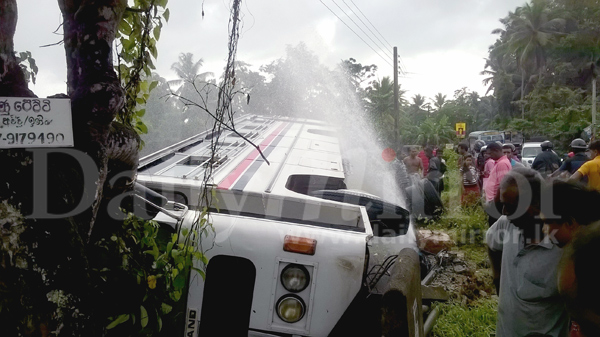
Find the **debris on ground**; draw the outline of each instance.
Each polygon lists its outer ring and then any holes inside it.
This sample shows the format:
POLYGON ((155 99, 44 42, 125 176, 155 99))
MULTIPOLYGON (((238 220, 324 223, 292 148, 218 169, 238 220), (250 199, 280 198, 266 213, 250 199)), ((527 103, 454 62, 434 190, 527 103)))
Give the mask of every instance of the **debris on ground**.
POLYGON ((423 229, 418 230, 419 241, 419 245, 421 250, 431 254, 437 254, 443 250, 448 250, 455 245, 454 241, 450 237, 449 235, 441 231, 435 231, 423 229))
POLYGON ((442 250, 437 255, 428 254, 427 258, 432 268, 437 268, 436 274, 429 286, 437 287, 441 287, 449 293, 450 298, 459 302, 465 305, 471 305, 471 303, 483 298, 489 298, 496 293, 493 284, 493 276, 491 270, 488 266, 465 259, 464 252, 457 250, 442 250))

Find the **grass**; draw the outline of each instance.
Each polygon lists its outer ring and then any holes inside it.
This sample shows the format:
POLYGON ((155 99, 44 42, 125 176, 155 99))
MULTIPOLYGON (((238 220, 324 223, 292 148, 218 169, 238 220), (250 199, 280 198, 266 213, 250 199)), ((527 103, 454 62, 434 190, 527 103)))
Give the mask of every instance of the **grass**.
POLYGON ((437 230, 442 230, 449 234, 459 246, 468 245, 484 245, 483 238, 487 227, 487 216, 480 205, 476 205, 464 208, 460 206, 460 187, 461 179, 457 164, 458 155, 451 151, 447 151, 444 158, 447 164, 447 169, 444 182, 445 189, 442 193, 441 197, 445 210, 442 216, 439 220, 425 223, 428 229, 437 230))
MULTIPOLYGON (((473 263, 482 274, 490 273, 484 237, 488 227, 486 214, 480 206, 461 208, 460 203, 459 185, 461 181, 456 162, 458 155, 449 150, 445 155, 448 170, 445 175, 445 190, 442 194, 442 200, 446 210, 438 221, 426 223, 428 229, 445 231, 457 244, 458 250, 464 253, 465 260, 473 263)), ((432 332, 432 336, 439 337, 473 337, 494 335, 495 331, 497 310, 497 297, 480 298, 466 305, 463 301, 452 300, 446 303, 438 303, 437 306, 441 312, 440 316, 432 332)), ((486 284, 481 287, 487 290, 492 286, 485 280, 486 284)), ((482 278, 491 282, 491 278, 482 278)), ((473 283, 472 287, 479 287, 473 283)))
POLYGON ((427 229, 437 230, 441 230, 449 234, 459 247, 465 245, 483 245, 485 233, 488 227, 487 222, 487 217, 481 207, 468 208, 463 209, 459 206, 454 208, 447 208, 441 218, 437 221, 427 225, 427 229))
POLYGON ((473 262, 478 268, 489 268, 489 262, 486 247, 479 244, 470 244, 468 245, 464 245, 460 247, 460 251, 464 252, 464 256, 466 260, 473 262))
POLYGON ((441 337, 461 337, 465 336, 474 337, 487 337, 495 333, 497 300, 495 297, 478 301, 476 305, 468 308, 456 302, 442 303, 437 306, 441 313, 432 332, 432 336, 441 337))

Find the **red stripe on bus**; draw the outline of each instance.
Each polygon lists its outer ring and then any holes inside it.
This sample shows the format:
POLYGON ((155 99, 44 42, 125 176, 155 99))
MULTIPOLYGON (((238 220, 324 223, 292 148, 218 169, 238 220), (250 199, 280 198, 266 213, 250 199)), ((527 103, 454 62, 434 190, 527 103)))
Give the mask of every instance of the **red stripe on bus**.
MULTIPOLYGON (((218 184, 217 189, 230 189, 234 183, 250 165, 254 162, 256 158, 260 155, 258 150, 254 149, 235 169, 218 184)), ((288 123, 282 123, 279 127, 270 134, 259 146, 261 151, 265 149, 277 136, 284 128, 288 123)))

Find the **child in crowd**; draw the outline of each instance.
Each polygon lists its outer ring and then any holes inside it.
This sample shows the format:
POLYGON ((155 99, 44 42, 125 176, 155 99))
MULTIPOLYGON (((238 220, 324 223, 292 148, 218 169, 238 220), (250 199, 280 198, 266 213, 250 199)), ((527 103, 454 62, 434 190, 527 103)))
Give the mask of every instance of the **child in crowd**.
POLYGON ((463 164, 460 169, 460 173, 462 178, 462 183, 461 204, 463 207, 477 204, 479 200, 480 196, 480 189, 478 183, 478 174, 474 164, 473 155, 466 153, 463 158, 463 164))

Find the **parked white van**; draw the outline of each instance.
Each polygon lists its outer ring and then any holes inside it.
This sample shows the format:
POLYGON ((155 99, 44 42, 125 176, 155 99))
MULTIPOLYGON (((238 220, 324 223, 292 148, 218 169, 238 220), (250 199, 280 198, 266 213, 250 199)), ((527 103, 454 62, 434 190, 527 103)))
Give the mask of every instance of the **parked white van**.
POLYGON ((521 150, 522 163, 527 167, 531 167, 532 164, 538 154, 542 152, 541 143, 542 142, 525 142, 521 150))

